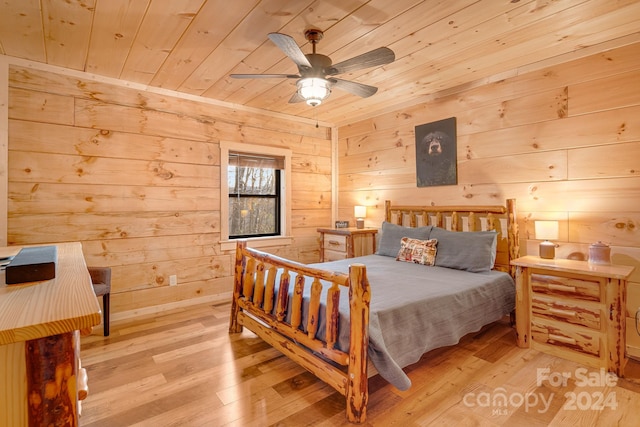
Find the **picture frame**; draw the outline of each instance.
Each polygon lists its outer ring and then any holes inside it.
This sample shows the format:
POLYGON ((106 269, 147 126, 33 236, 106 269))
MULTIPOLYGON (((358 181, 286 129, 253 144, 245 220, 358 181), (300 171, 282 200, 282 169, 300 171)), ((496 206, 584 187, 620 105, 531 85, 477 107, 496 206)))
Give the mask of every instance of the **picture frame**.
POLYGON ((452 117, 445 119, 420 125, 415 127, 416 163, 416 181, 418 187, 424 187, 450 185, 457 185, 457 151, 456 118, 452 117))

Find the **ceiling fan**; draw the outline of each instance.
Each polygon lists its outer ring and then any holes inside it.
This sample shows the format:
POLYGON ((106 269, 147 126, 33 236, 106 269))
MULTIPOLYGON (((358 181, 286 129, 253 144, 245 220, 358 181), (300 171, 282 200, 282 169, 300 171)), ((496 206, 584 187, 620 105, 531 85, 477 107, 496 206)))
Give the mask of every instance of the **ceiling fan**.
POLYGON ((297 65, 299 74, 230 74, 231 78, 279 78, 298 79, 296 93, 290 98, 289 103, 295 103, 304 101, 311 106, 316 106, 329 96, 333 87, 364 98, 371 96, 377 92, 377 87, 333 77, 335 75, 390 63, 396 59, 393 51, 386 47, 381 47, 333 65, 328 56, 316 53, 316 45, 323 37, 323 31, 316 29, 305 30, 305 37, 312 45, 313 50, 311 54, 304 54, 291 36, 279 33, 271 33, 267 36, 279 48, 297 65))

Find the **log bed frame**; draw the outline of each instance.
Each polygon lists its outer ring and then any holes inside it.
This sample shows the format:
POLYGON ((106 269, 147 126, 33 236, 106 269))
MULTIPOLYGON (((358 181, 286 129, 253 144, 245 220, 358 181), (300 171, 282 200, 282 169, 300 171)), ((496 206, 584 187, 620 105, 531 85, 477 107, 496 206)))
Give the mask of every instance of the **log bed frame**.
MULTIPOLYGON (((234 284, 229 333, 241 333, 244 325, 265 341, 345 396, 347 417, 350 422, 361 423, 365 421, 368 398, 368 333, 370 289, 365 266, 357 263, 351 264, 348 275, 315 268, 247 247, 246 241, 238 241, 236 251, 234 284), (341 286, 348 289, 350 305, 350 352, 344 352, 334 347, 338 337, 338 304, 341 286), (327 325, 324 339, 316 337, 318 315, 320 306, 321 280, 332 283, 325 300, 327 325), (310 302, 308 319, 304 328, 308 333, 300 329, 302 315, 303 295, 306 286, 310 286, 310 302), (279 299, 274 300, 276 269, 283 269, 279 285, 284 292, 279 292, 279 299), (288 298, 291 272, 297 273, 293 289, 292 298, 288 298), (285 321, 286 312, 292 312, 290 322, 285 321)), ((477 231, 481 216, 486 218, 486 230, 501 231, 498 241, 498 254, 495 268, 515 274, 509 262, 519 256, 518 233, 514 199, 508 199, 506 206, 392 206, 389 201, 385 201, 385 221, 412 226, 432 225, 444 228, 450 222, 450 230, 460 231, 466 217, 467 231, 477 231), (500 229, 500 218, 506 218, 506 233, 500 229)))

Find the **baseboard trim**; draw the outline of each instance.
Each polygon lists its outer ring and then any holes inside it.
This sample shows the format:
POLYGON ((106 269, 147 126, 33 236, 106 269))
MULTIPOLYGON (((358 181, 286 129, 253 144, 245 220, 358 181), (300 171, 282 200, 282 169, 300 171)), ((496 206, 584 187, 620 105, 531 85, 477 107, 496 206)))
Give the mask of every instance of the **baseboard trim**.
POLYGON ((194 305, 209 303, 217 303, 230 301, 232 296, 231 291, 227 293, 224 293, 204 296, 196 298, 192 298, 159 305, 144 307, 132 310, 114 313, 111 313, 111 321, 125 320, 134 318, 138 318, 143 316, 152 315, 180 308, 187 307, 194 305))

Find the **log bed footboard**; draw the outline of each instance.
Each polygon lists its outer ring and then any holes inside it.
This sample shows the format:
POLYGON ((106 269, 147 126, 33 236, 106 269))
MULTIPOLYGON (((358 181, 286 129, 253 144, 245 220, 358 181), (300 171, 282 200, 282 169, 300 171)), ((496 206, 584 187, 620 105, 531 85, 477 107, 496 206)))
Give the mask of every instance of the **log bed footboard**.
POLYGON ((358 423, 365 422, 368 399, 367 352, 369 339, 368 334, 370 291, 365 265, 353 263, 348 274, 334 273, 310 267, 247 247, 245 241, 238 241, 236 252, 233 296, 229 329, 230 333, 240 333, 245 326, 271 345, 345 396, 348 421, 358 423), (337 348, 339 321, 338 305, 341 288, 349 292, 350 320, 350 348, 348 353, 337 348), (326 329, 324 338, 316 337, 321 302, 326 306, 326 329), (302 320, 303 300, 305 289, 310 296, 308 315, 304 330, 300 328, 302 320), (321 301, 321 280, 332 283, 327 292, 325 301, 321 301), (278 268, 282 271, 278 285, 278 296, 274 298, 276 286, 276 272, 278 268), (293 291, 289 298, 290 272, 295 272, 293 291), (286 320, 286 312, 291 312, 290 321, 286 320))

